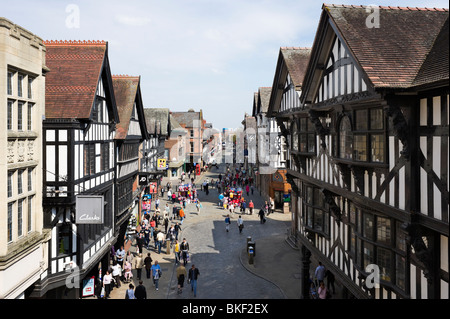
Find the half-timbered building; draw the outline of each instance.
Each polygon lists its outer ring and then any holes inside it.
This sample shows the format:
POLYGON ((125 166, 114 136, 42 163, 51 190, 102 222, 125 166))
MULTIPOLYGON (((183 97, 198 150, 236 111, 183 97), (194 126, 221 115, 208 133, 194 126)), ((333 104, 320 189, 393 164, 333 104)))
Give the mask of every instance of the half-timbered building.
POLYGON ((144 157, 142 162, 141 169, 143 172, 147 172, 152 175, 151 178, 154 179, 161 175, 166 176, 166 168, 158 167, 158 159, 166 159, 166 165, 168 165, 169 156, 167 151, 164 146, 166 140, 169 138, 171 130, 170 111, 168 108, 144 108, 145 118, 149 135, 149 139, 145 141, 144 150, 144 157))
POLYGON ((259 87, 257 94, 253 96, 255 99, 253 105, 252 115, 256 120, 257 137, 256 144, 256 165, 258 174, 256 176, 256 184, 266 201, 273 200, 276 209, 280 209, 285 213, 289 212, 289 202, 284 199, 290 197, 290 191, 291 187, 286 178, 286 163, 287 151, 285 139, 277 122, 275 117, 271 117, 267 116, 268 109, 272 91, 272 87, 259 87))
MULTIPOLYGON (((308 113, 301 105, 300 98, 302 83, 310 57, 311 48, 289 47, 281 47, 279 53, 269 104, 267 112, 267 117, 272 118, 279 128, 280 135, 282 135, 286 143, 285 149, 286 169, 296 170, 296 162, 292 159, 297 156, 308 157, 315 151, 315 131, 313 126, 308 119, 308 113), (298 133, 302 130, 302 134, 298 133)), ((297 204, 298 196, 291 196, 290 210, 292 217, 292 224, 291 231, 293 235, 292 239, 298 231, 297 224, 298 217, 297 204)), ((295 188, 291 174, 287 173, 285 175, 288 182, 295 188)), ((296 190, 293 194, 297 194, 296 190)))
POLYGON ((108 56, 108 44, 103 41, 46 41, 47 52, 46 61, 50 70, 46 79, 46 103, 45 118, 43 122, 44 136, 44 190, 43 194, 44 220, 44 227, 51 229, 51 239, 48 249, 49 266, 48 273, 35 286, 35 294, 52 298, 60 298, 64 295, 69 297, 79 297, 82 280, 87 277, 98 276, 100 269, 104 274, 109 264, 109 252, 116 239, 114 235, 115 228, 114 207, 115 141, 115 124, 119 121, 114 94, 108 56), (78 200, 85 201, 94 200, 98 206, 96 210, 83 215, 88 212, 80 208, 78 200))
POLYGON ((118 249, 123 244, 129 219, 132 214, 138 215, 142 193, 142 190, 148 185, 140 185, 138 178, 140 170, 140 159, 143 158, 143 142, 149 138, 145 120, 142 96, 140 86, 141 76, 113 75, 112 80, 119 118, 119 122, 116 126, 116 130, 115 137, 117 162, 115 180, 116 193, 115 202, 115 222, 116 230, 115 234, 118 239, 116 245, 118 249))
MULTIPOLYGON (((448 9, 396 7, 373 7, 338 5, 324 5, 303 83, 300 104, 309 114, 301 124, 306 113, 293 111, 296 127, 291 128, 291 162, 288 172, 293 181, 298 198, 296 203, 298 212, 298 242, 301 247, 304 271, 308 272, 311 255, 331 270, 350 297, 384 299, 413 298, 421 299, 448 298, 448 210, 449 206, 448 187, 448 122, 449 102, 448 51, 448 9), (293 150, 301 147, 302 134, 315 134, 305 153, 297 153, 293 150)), ((304 298, 308 296, 308 285, 303 281, 304 298)))

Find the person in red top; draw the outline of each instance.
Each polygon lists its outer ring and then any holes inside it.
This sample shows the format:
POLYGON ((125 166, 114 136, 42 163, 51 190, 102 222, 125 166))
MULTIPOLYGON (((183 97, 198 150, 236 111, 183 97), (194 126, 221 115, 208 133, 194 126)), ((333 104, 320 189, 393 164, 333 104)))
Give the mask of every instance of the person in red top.
POLYGON ((250 215, 254 214, 253 213, 254 203, 252 201, 251 199, 248 205, 248 207, 250 211, 250 215))

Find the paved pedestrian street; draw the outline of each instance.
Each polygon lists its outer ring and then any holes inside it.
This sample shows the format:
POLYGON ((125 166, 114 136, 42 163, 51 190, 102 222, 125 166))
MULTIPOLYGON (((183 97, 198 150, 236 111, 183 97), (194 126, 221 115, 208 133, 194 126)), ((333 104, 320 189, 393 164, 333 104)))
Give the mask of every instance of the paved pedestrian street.
MULTIPOLYGON (((185 237, 190 246, 190 261, 186 266, 187 272, 194 263, 200 272, 198 283, 196 299, 266 299, 299 298, 301 292, 297 289, 298 283, 294 274, 285 273, 286 278, 278 280, 280 269, 283 269, 282 261, 284 256, 291 259, 290 263, 298 257, 298 253, 285 242, 285 235, 290 223, 291 214, 273 213, 268 216, 265 224, 260 223, 257 212, 264 202, 257 189, 249 198, 255 203, 255 211, 253 215, 243 214, 244 228, 241 234, 236 223, 240 214, 234 213, 231 217, 230 231, 226 232, 224 218, 230 212, 218 207, 218 191, 213 187, 207 196, 204 191, 198 190, 198 197, 203 206, 198 214, 194 204, 187 204, 186 217, 182 225, 182 232, 179 236, 179 242, 185 237), (249 265, 246 250, 248 236, 255 242, 255 259, 253 265, 249 265), (262 263, 263 257, 271 262, 262 263), (286 253, 279 251, 278 246, 286 253), (269 249, 278 251, 264 251, 269 249)), ((161 266, 163 273, 159 283, 159 288, 157 292, 151 280, 146 278, 145 268, 142 272, 142 280, 147 292, 147 299, 186 299, 195 298, 189 284, 185 281, 183 292, 178 295, 177 290, 176 265, 173 251, 168 255, 164 248, 159 255, 155 249, 152 240, 149 251, 144 248, 143 253, 144 258, 150 251, 153 262, 157 259, 161 266)), ((214 168, 200 176, 195 182, 198 187, 204 179, 217 179, 219 173, 225 171, 225 165, 221 164, 218 169, 214 168)), ((123 299, 128 284, 122 284, 121 288, 114 288, 111 294, 111 299, 123 299)), ((133 284, 136 288, 138 283, 136 270, 133 268, 133 284)), ((136 252, 136 247, 134 242, 129 248, 132 252, 136 252)), ((167 201, 165 197, 160 206, 164 207, 167 201)), ((294 261, 292 267, 299 265, 294 261)))

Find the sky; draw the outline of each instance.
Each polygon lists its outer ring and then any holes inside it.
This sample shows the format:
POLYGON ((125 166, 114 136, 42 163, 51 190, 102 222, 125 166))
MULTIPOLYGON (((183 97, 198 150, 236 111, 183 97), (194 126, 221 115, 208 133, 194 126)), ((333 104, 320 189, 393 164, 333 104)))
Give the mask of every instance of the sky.
MULTIPOLYGON (((204 119, 216 129, 228 128, 235 129, 240 127, 246 113, 252 114, 253 94, 258 88, 272 86, 277 61, 280 47, 311 47, 317 30, 323 2, 307 0, 129 0, 72 0, 68 1, 58 0, 0 0, 0 15, 28 30, 44 40, 104 40, 108 42, 110 66, 113 74, 140 75, 144 107, 164 107, 173 111, 202 110, 204 119)), ((448 0, 406 1, 338 0, 337 4, 427 7, 448 8, 448 0)))

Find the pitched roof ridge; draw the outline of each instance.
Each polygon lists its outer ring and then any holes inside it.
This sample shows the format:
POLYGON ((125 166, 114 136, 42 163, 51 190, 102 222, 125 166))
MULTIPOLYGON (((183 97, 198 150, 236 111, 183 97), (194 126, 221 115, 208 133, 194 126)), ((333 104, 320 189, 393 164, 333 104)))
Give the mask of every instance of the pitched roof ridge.
POLYGON ((286 50, 311 50, 311 48, 309 47, 282 47, 279 49, 286 50))
POLYGON ((112 75, 112 78, 139 78, 139 76, 130 75, 126 74, 119 74, 115 75, 116 74, 112 75))
POLYGON ((43 41, 46 46, 94 46, 105 45, 107 42, 103 40, 45 40, 43 41))
POLYGON ((324 3, 323 5, 324 7, 345 8, 370 8, 377 7, 381 9, 401 10, 408 11, 447 11, 450 9, 446 8, 440 8, 432 7, 434 8, 424 7, 412 7, 406 6, 408 7, 394 6, 390 6, 362 5, 357 5, 335 4, 330 4, 324 3))

